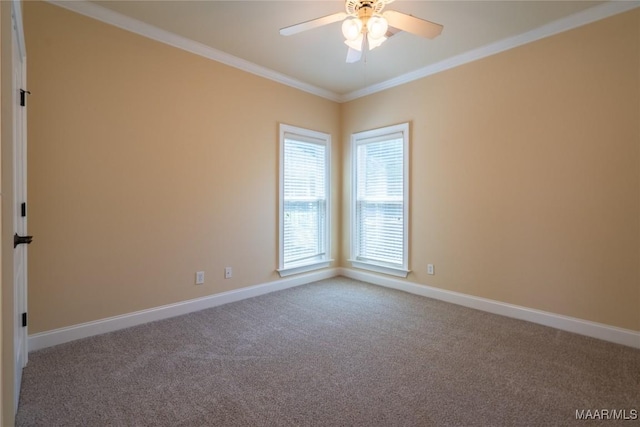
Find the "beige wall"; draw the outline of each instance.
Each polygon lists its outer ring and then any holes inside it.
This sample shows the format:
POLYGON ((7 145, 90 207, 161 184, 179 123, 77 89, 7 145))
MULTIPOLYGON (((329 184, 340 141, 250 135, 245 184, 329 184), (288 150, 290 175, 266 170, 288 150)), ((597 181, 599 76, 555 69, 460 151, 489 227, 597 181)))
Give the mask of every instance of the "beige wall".
MULTIPOLYGON (((278 122, 330 133, 334 139, 333 212, 338 217, 339 183, 339 106, 332 102, 107 25, 45 3, 27 2, 24 7, 26 38, 29 55, 28 77, 31 91, 29 118, 29 228, 34 237, 29 256, 29 292, 30 334, 276 280, 277 251, 278 122), (195 271, 206 271, 206 284, 194 286, 195 271), (233 279, 223 279, 224 266, 233 266, 233 279)), ((339 259, 339 244, 334 245, 333 258, 339 259)), ((332 234, 338 242, 336 221, 332 234)))
MULTIPOLYGON (((408 121, 411 125, 411 184, 410 281, 422 284, 640 331, 640 128, 640 11, 636 10, 527 45, 343 105, 343 137, 346 142, 352 132, 408 121), (435 264, 436 276, 426 275, 427 263, 435 264)), ((348 185, 344 186, 343 231, 348 232, 348 185)), ((345 143, 344 171, 347 178, 349 151, 345 143)), ((348 240, 344 239, 343 252, 348 253, 348 240)))
POLYGON ((633 11, 358 100, 340 105, 109 26, 44 3, 27 2, 24 11, 29 63, 30 102, 29 119, 29 227, 35 238, 30 248, 29 279, 30 334, 270 281, 277 280, 277 123, 282 122, 333 134, 333 255, 344 266, 348 256, 349 134, 401 122, 412 122, 410 281, 640 331, 640 13, 633 11), (206 270, 206 285, 193 285, 195 270, 206 270), (234 279, 222 279, 224 266, 234 266, 234 279), (436 276, 426 275, 426 263, 436 264, 436 276))

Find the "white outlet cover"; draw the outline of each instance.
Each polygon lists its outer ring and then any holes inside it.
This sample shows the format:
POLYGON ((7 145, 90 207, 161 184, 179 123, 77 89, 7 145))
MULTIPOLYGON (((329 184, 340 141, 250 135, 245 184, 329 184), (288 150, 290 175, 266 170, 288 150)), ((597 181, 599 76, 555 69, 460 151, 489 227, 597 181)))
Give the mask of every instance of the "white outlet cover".
POLYGON ((201 272, 196 272, 196 284, 203 284, 205 279, 204 278, 204 271, 199 271, 201 272))
POLYGON ((433 275, 435 274, 434 271, 434 265, 432 264, 428 264, 427 268, 427 272, 429 275, 433 275))

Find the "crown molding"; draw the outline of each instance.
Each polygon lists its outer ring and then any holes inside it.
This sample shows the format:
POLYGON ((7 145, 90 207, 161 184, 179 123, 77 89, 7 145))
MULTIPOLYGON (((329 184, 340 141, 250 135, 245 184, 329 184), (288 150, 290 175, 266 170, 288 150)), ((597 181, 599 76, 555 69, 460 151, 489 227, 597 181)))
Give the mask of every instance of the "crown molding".
POLYGON ((585 10, 542 26, 530 31, 489 44, 425 67, 341 96, 339 102, 343 103, 407 83, 474 61, 538 40, 594 22, 621 13, 631 10, 640 6, 640 1, 618 1, 614 0, 585 10))
POLYGON ((85 0, 74 1, 54 0, 45 0, 49 3, 117 27, 195 54, 279 83, 337 102, 342 103, 350 101, 401 85, 514 48, 538 40, 640 7, 640 1, 623 1, 613 0, 552 22, 525 33, 498 41, 382 82, 345 94, 338 94, 301 81, 189 39, 102 7, 85 0))
POLYGON ((163 43, 253 74, 336 102, 340 102, 340 95, 293 78, 205 45, 154 26, 105 8, 85 0, 74 1, 54 0, 45 0, 49 3, 114 26, 163 43))

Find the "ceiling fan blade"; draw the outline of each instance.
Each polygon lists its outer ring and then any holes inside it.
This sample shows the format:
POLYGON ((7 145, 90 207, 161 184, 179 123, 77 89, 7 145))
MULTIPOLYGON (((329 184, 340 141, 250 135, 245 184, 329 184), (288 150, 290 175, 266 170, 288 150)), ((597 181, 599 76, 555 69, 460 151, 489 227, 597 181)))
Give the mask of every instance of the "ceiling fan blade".
POLYGON ((357 62, 361 59, 362 55, 362 52, 352 48, 349 48, 347 54, 346 63, 353 63, 357 62))
POLYGON ((341 12, 311 20, 307 21, 280 29, 280 34, 286 36, 296 34, 308 30, 339 21, 344 20, 348 15, 344 12, 341 12))
POLYGON ((384 35, 388 38, 387 39, 398 33, 402 31, 400 29, 389 26, 386 34, 384 35))
POLYGON ((389 26, 393 27, 427 38, 431 39, 439 36, 443 29, 442 25, 418 18, 400 12, 390 10, 383 12, 383 15, 388 22, 389 26))

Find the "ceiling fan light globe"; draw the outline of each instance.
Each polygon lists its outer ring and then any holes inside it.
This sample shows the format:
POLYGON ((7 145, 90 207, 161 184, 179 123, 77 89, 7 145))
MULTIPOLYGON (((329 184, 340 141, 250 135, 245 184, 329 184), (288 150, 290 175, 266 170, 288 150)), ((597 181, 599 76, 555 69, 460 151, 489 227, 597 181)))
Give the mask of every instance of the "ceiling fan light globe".
POLYGON ((352 41, 356 40, 361 35, 362 29, 362 21, 357 18, 350 18, 352 19, 347 19, 343 21, 342 28, 342 32, 345 38, 352 41))
POLYGON ((380 16, 372 16, 367 23, 367 31, 371 38, 375 39, 379 39, 385 36, 388 30, 388 24, 385 18, 380 16))
POLYGON ((381 45, 387 38, 386 36, 383 36, 379 38, 374 38, 369 35, 367 37, 367 43, 370 51, 377 47, 381 45))
POLYGON ((364 37, 361 33, 355 40, 345 40, 345 42, 344 43, 352 49, 356 50, 357 51, 362 51, 363 41, 364 37))

